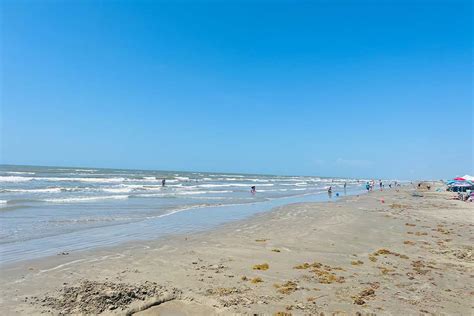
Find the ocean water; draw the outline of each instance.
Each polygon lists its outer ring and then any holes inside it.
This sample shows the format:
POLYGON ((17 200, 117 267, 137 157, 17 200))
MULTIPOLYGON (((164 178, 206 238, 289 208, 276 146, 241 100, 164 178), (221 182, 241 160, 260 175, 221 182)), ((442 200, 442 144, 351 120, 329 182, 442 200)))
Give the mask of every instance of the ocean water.
POLYGON ((18 166, 1 165, 0 173, 0 263, 7 263, 56 254, 63 251, 73 251, 117 244, 122 242, 155 238, 169 234, 197 231, 210 228, 223 223, 244 218, 259 212, 267 211, 274 207, 296 202, 319 201, 335 198, 336 194, 353 194, 362 192, 366 180, 315 177, 209 173, 136 170, 18 166), (332 198, 327 195, 327 188, 330 184, 334 189, 332 198), (250 193, 251 185, 256 187, 256 194, 250 193), (162 187, 162 179, 166 179, 166 185, 162 187), (346 181, 347 189, 342 188, 346 181))

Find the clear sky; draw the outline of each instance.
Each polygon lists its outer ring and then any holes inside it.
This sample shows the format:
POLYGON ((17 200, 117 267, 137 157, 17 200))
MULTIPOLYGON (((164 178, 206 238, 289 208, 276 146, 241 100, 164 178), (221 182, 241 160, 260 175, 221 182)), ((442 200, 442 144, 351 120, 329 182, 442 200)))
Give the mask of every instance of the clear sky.
POLYGON ((168 1, 23 1, 1 0, 1 163, 22 164, 207 171, 388 178, 445 178, 473 172, 473 83, 472 78, 473 10, 471 1, 270 1, 210 2, 168 1))

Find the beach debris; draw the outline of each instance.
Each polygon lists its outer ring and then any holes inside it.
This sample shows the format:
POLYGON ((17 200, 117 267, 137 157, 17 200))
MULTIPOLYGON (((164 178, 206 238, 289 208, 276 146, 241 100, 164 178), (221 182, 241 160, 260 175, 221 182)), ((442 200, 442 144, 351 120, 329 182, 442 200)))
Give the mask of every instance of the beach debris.
POLYGON ((376 256, 373 255, 369 255, 369 260, 373 262, 376 262, 378 260, 376 256))
POLYGON ((374 256, 383 255, 388 255, 393 253, 390 250, 382 248, 383 249, 380 249, 373 253, 374 256))
POLYGON ((380 266, 376 268, 380 269, 382 274, 385 275, 389 274, 390 272, 394 272, 395 270, 393 269, 381 266, 380 266))
POLYGON ((56 255, 63 255, 61 256, 68 255, 69 255, 69 252, 61 252, 56 255))
POLYGON ((368 299, 375 297, 375 290, 372 288, 367 288, 369 289, 365 289, 362 291, 357 295, 353 297, 354 301, 354 304, 360 305, 364 305, 368 299))
POLYGON ((269 265, 266 263, 262 263, 264 264, 258 264, 253 266, 253 270, 260 270, 264 271, 269 269, 269 265))
POLYGON ((317 279, 319 283, 326 284, 330 284, 335 282, 340 283, 345 283, 344 277, 337 276, 335 273, 329 272, 335 270, 342 271, 346 271, 340 267, 333 267, 317 262, 310 263, 306 262, 305 263, 295 266, 294 265, 294 269, 309 269, 311 268, 310 272, 314 273, 315 278, 317 279))
POLYGON ((429 235, 425 232, 415 232, 414 234, 417 236, 422 236, 429 235))
POLYGON ((263 281, 260 277, 256 277, 254 278, 250 281, 250 282, 254 284, 263 282, 263 281))
POLYGON ((287 312, 283 312, 279 311, 280 312, 276 312, 272 315, 277 316, 292 316, 292 314, 287 312))
POLYGON ((270 239, 257 239, 254 241, 259 242, 265 242, 269 240, 270 239))
POLYGON ((364 262, 360 260, 355 260, 357 261, 351 261, 351 265, 357 266, 355 265, 360 265, 364 264, 364 262))
POLYGON ((412 241, 409 240, 405 240, 403 243, 406 245, 415 245, 416 243, 412 241))
POLYGON ((383 248, 378 250, 373 253, 373 256, 386 255, 391 255, 402 258, 403 259, 409 259, 409 257, 405 255, 391 251, 383 248))
POLYGON ((300 269, 317 268, 321 268, 323 265, 321 263, 317 262, 309 263, 305 262, 305 263, 295 266, 294 265, 294 269, 300 269))
POLYGON ((246 281, 249 279, 245 276, 242 276, 241 279, 242 281, 246 281))
POLYGON ((298 289, 297 283, 293 281, 287 281, 286 283, 279 285, 281 284, 274 284, 274 287, 277 288, 277 291, 282 294, 288 294, 292 293, 298 289))
POLYGON ((418 261, 413 261, 412 264, 413 270, 418 274, 424 275, 431 271, 428 269, 422 269, 426 267, 426 266, 424 262, 420 260, 416 260, 418 261))
POLYGON ((237 288, 233 287, 229 288, 219 287, 218 288, 208 289, 206 290, 206 294, 208 295, 227 296, 233 294, 239 294, 243 292, 243 291, 237 288))
POLYGON ((121 283, 90 281, 86 280, 81 282, 76 286, 66 286, 61 289, 54 295, 48 295, 41 299, 37 299, 36 303, 38 303, 45 307, 59 311, 60 314, 98 314, 106 311, 119 310, 117 309, 126 310, 133 302, 140 302, 139 306, 133 309, 138 311, 144 308, 159 304, 177 298, 181 295, 181 291, 175 288, 166 288, 154 282, 146 282, 136 285, 121 283))
POLYGON ((451 234, 451 232, 442 228, 444 227, 442 225, 438 225, 437 229, 434 229, 432 230, 446 235, 451 234))
POLYGON ((409 223, 405 223, 406 226, 410 226, 413 227, 417 225, 415 224, 409 223))
POLYGON ((278 249, 275 248, 270 251, 279 253, 282 252, 278 249))
POLYGON ((338 283, 344 283, 345 281, 344 277, 340 276, 338 276, 335 274, 321 269, 315 268, 311 270, 315 275, 319 283, 326 284, 331 284, 335 282, 338 283))

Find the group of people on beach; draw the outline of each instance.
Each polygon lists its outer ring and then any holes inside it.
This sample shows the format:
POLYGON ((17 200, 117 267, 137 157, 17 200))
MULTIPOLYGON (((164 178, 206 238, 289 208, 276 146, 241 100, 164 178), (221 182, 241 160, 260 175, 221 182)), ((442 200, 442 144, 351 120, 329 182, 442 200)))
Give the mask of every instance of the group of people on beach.
MULTIPOLYGON (((368 192, 373 191, 373 190, 375 186, 375 180, 372 179, 371 181, 367 181, 365 187, 368 192)), ((389 188, 395 187, 399 187, 401 185, 396 181, 394 181, 394 183, 391 182, 388 184, 389 188)), ((381 179, 379 179, 379 188, 382 192, 385 187, 385 185, 381 179)))

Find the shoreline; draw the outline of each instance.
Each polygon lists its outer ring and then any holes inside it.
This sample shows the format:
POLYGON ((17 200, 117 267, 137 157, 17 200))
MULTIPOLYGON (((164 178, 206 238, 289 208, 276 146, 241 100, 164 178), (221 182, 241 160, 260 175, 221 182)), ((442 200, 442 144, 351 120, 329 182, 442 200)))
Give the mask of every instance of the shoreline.
POLYGON ((99 250, 103 248, 118 247, 131 243, 152 241, 170 236, 212 230, 219 226, 236 221, 245 220, 257 214, 270 212, 275 208, 296 203, 314 202, 319 203, 339 199, 345 196, 364 194, 362 190, 352 189, 338 197, 328 197, 326 192, 314 193, 307 193, 299 195, 271 199, 248 203, 244 203, 187 207, 167 213, 154 216, 138 221, 123 224, 109 225, 50 236, 18 242, 0 245, 0 265, 7 267, 29 261, 49 257, 53 257, 57 254, 99 250), (186 224, 200 222, 195 228, 186 224), (16 249, 20 249, 26 254, 22 256, 16 249), (104 234, 104 230, 108 231, 108 234, 104 234))
MULTIPOLYGON (((62 295, 57 291, 70 286, 80 286, 82 280, 134 284, 154 281, 165 287, 162 293, 176 293, 170 301, 146 309, 138 314, 151 315, 160 312, 164 314, 178 311, 183 314, 192 311, 203 315, 213 313, 265 313, 284 312, 298 314, 333 311, 418 314, 423 312, 468 314, 472 309, 472 277, 467 276, 474 266, 472 258, 472 205, 447 200, 444 192, 423 191, 424 198, 412 196, 412 187, 404 187, 398 192, 392 190, 342 198, 331 202, 301 203, 282 206, 246 219, 226 223, 207 231, 179 234, 152 241, 136 242, 121 246, 35 260, 7 268, 2 266, 2 311, 6 314, 35 314, 45 311, 53 314, 58 312, 57 305, 46 305, 62 295), (266 263, 270 269, 253 270, 252 266, 266 263), (387 249, 388 253, 374 255, 379 249, 387 249), (457 284, 457 280, 467 278, 467 284, 457 284), (303 268, 305 262, 313 266, 303 268), (44 302, 46 296, 54 299, 44 302), (366 290, 367 296, 359 295, 366 290), (293 269, 300 264, 301 269, 293 269)), ((64 306, 70 312, 80 312, 80 308, 70 302, 64 306)), ((122 311, 128 306, 117 306, 111 313, 122 311)))

